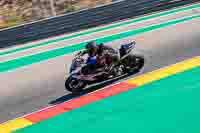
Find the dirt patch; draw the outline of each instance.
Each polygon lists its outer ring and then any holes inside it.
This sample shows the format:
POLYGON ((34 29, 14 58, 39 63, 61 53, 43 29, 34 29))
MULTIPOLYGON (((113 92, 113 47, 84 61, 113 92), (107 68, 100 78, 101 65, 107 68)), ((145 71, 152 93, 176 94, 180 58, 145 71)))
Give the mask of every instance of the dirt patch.
POLYGON ((20 24, 34 21, 42 19, 53 16, 54 15, 59 15, 87 8, 91 8, 100 5, 104 4, 108 4, 112 2, 112 0, 0 0, 0 28, 2 28, 20 24))

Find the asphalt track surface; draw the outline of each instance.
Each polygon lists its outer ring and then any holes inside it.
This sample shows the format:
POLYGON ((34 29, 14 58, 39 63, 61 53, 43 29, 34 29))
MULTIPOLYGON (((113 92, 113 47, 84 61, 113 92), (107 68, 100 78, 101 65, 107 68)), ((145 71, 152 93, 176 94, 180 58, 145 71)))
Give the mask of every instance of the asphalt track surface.
MULTIPOLYGON (((6 73, 1 73, 0 78, 1 83, 0 96, 0 123, 23 115, 29 113, 56 103, 63 102, 73 97, 69 92, 65 91, 64 84, 64 78, 67 73, 68 68, 71 61, 74 55, 65 55, 53 59, 38 63, 6 73)), ((116 44, 121 44, 132 40, 136 40, 137 44, 135 51, 135 53, 143 54, 146 58, 145 68, 137 75, 145 73, 186 59, 196 56, 200 56, 200 22, 199 18, 194 20, 153 31, 132 37, 127 38, 119 41, 115 41, 109 44, 115 47, 120 46, 116 44)))

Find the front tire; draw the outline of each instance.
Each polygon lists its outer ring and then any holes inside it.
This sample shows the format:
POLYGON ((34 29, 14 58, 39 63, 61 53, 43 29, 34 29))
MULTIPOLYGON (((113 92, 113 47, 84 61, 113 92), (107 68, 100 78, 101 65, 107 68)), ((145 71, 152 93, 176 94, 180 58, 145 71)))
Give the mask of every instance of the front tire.
POLYGON ((87 84, 83 81, 81 80, 75 79, 77 78, 69 77, 65 82, 65 86, 66 90, 67 90, 73 93, 80 93, 83 89, 84 88, 85 88, 87 84))

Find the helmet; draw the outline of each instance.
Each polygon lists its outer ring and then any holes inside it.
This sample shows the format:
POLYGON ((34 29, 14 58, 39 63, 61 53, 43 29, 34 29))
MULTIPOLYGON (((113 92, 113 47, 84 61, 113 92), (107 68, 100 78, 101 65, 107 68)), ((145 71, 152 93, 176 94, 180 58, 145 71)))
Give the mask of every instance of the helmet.
POLYGON ((98 47, 97 46, 96 42, 89 42, 86 46, 87 51, 88 49, 88 53, 90 56, 94 56, 96 53, 98 47))
POLYGON ((87 49, 95 49, 97 46, 96 42, 92 41, 94 42, 91 42, 87 43, 86 48, 87 49))

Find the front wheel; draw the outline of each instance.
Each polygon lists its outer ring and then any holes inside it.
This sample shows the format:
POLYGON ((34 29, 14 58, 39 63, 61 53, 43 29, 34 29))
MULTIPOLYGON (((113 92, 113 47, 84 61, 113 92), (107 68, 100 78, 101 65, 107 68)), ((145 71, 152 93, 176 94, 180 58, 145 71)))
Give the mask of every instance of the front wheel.
POLYGON ((67 90, 73 93, 80 93, 83 89, 83 87, 84 89, 86 85, 87 85, 84 81, 76 79, 77 78, 69 77, 65 82, 65 86, 66 90, 67 90))

